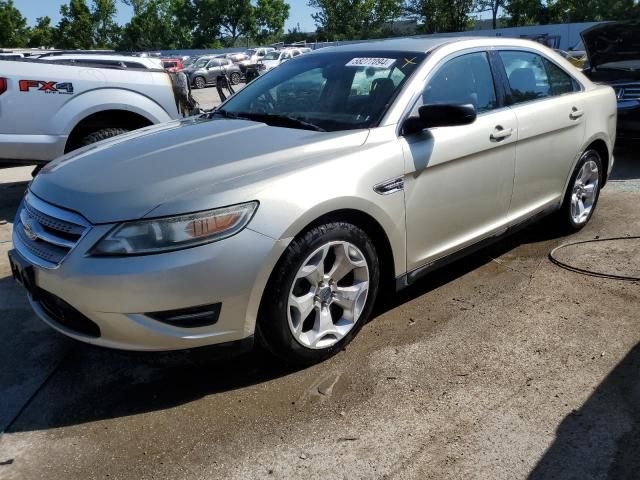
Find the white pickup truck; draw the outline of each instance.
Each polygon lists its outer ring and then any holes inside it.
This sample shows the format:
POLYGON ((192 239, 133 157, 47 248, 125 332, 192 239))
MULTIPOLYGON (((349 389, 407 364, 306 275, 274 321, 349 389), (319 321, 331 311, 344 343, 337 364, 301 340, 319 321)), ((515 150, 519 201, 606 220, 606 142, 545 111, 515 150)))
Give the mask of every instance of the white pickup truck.
POLYGON ((160 70, 138 69, 124 69, 92 66, 52 63, 44 61, 4 61, 0 62, 0 163, 45 163, 75 149, 128 131, 190 115, 195 107, 191 99, 186 82, 182 83, 180 76, 160 70))

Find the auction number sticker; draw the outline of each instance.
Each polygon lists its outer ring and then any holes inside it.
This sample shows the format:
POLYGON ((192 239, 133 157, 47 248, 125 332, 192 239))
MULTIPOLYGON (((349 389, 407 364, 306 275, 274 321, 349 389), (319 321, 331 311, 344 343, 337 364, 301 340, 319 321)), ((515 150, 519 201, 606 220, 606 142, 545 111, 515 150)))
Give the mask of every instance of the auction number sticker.
POLYGON ((396 61, 396 59, 385 58, 369 57, 358 57, 351 60, 345 65, 348 67, 361 67, 384 68, 390 68, 396 61))

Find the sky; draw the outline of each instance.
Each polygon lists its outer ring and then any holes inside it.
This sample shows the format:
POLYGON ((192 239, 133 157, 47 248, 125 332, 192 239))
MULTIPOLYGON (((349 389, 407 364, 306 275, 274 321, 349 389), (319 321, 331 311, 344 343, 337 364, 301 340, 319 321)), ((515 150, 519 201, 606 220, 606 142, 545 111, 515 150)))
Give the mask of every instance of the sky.
MULTIPOLYGON (((29 25, 34 25, 37 17, 48 16, 52 18, 52 23, 57 24, 60 18, 59 10, 61 4, 69 2, 65 0, 14 0, 14 4, 28 21, 29 25)), ((290 0, 289 3, 291 7, 289 19, 285 25, 285 30, 294 28, 299 23, 302 31, 315 31, 315 26, 311 14, 315 10, 307 6, 307 0, 290 0)), ((118 1, 118 14, 117 19, 118 23, 123 24, 127 23, 132 15, 132 9, 121 1, 118 1)), ((91 0, 87 0, 87 4, 91 5, 91 0)))

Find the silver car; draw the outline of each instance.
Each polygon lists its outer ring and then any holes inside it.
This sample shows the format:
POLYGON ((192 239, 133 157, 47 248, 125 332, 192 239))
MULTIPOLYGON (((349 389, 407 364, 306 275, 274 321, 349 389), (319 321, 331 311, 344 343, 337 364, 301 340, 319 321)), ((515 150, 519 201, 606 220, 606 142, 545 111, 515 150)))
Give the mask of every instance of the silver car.
POLYGON ((154 126, 73 152, 47 165, 30 185, 15 220, 10 258, 15 277, 27 287, 32 308, 49 325, 75 339, 108 347, 137 350, 168 350, 231 342, 246 346, 255 340, 288 361, 306 364, 325 359, 344 347, 365 323, 379 294, 408 286, 424 274, 530 221, 550 213, 564 230, 577 231, 589 221, 613 164, 612 150, 616 125, 616 100, 612 88, 593 84, 565 60, 543 46, 522 39, 438 39, 396 40, 326 49, 297 57, 255 81, 206 116, 154 126))

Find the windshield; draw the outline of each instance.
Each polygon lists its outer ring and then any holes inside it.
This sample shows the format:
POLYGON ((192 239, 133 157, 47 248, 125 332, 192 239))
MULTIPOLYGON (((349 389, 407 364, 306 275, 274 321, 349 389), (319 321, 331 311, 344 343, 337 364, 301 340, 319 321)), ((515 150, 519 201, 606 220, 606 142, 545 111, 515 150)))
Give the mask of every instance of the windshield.
POLYGON ((328 131, 368 128, 376 126, 408 79, 425 58, 425 54, 397 52, 341 52, 335 53, 304 55, 287 62, 251 83, 228 100, 222 107, 221 111, 229 116, 249 117, 253 115, 294 118, 328 131))
POLYGON ((209 58, 201 58, 195 62, 195 68, 203 68, 207 65, 210 60, 209 58))
POLYGON ((267 53, 264 57, 264 60, 278 60, 280 56, 280 52, 274 51, 275 52, 271 52, 267 53))

